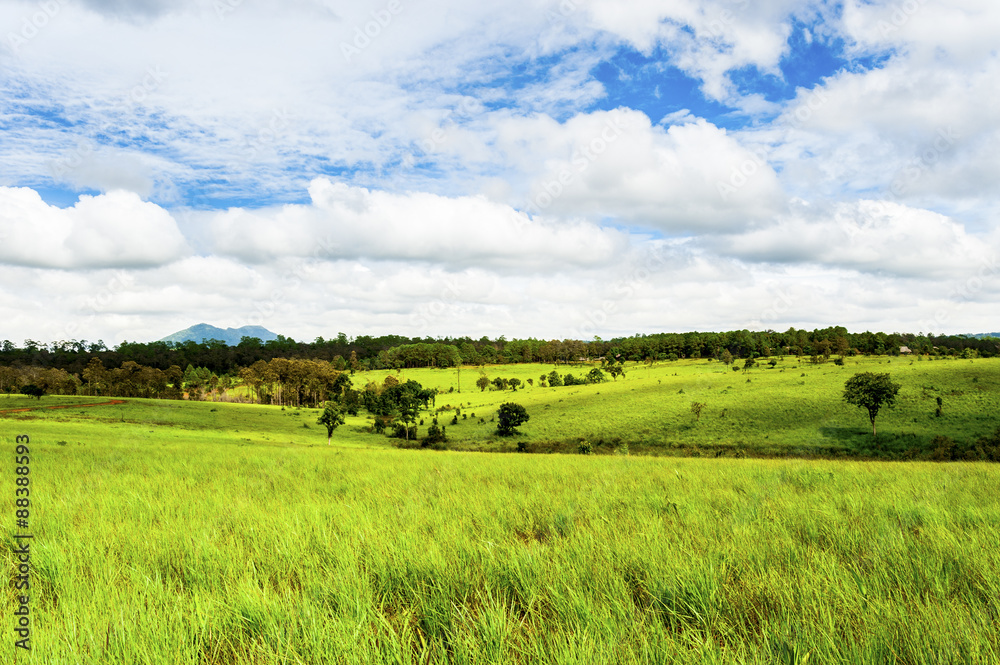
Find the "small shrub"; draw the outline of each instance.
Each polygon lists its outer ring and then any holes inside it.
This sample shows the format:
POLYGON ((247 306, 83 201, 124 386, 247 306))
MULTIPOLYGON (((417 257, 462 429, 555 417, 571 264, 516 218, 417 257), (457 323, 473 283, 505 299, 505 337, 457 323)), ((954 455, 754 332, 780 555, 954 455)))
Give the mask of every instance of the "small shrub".
POLYGON ((582 441, 579 443, 578 450, 579 454, 586 455, 591 455, 593 451, 592 446, 588 441, 582 441))
POLYGON ((442 443, 446 441, 445 428, 437 426, 436 424, 429 427, 427 437, 421 442, 421 447, 426 447, 435 443, 442 443))
POLYGON ((408 428, 402 423, 396 423, 393 427, 393 437, 403 439, 417 440, 417 426, 412 426, 408 428))

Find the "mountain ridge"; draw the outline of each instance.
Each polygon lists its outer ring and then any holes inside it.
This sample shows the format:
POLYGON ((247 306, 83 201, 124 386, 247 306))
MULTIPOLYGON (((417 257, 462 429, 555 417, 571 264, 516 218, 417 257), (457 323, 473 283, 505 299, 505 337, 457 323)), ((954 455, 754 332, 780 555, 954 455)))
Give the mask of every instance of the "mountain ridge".
POLYGON ((183 343, 189 341, 200 343, 213 339, 220 340, 231 346, 238 345, 242 337, 256 337, 265 342, 277 339, 278 335, 261 326, 243 326, 239 328, 228 328, 224 329, 204 323, 200 323, 167 336, 159 340, 163 342, 183 343))

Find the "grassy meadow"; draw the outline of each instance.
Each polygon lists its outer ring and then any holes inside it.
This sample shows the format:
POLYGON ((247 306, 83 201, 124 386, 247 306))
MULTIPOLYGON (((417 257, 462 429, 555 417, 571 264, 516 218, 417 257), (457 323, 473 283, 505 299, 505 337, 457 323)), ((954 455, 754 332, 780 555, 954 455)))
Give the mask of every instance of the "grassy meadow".
MULTIPOLYGON (((462 370, 462 392, 439 395, 436 406, 459 405, 470 418, 453 427, 443 411, 440 417, 455 448, 508 451, 514 443, 494 436, 490 418, 502 401, 522 402, 532 416, 519 437, 537 448, 568 449, 584 438, 611 455, 531 455, 396 449, 391 439, 367 433, 367 417, 348 418, 329 447, 314 410, 223 403, 128 400, 125 404, 0 414, 0 436, 12 457, 15 434, 31 435, 33 650, 16 662, 54 664, 569 663, 994 663, 1000 660, 1000 471, 995 464, 636 456, 635 451, 709 454, 712 449, 751 454, 861 454, 872 445, 866 414, 840 401, 843 382, 856 371, 889 371, 903 386, 898 407, 880 416, 880 445, 900 446, 941 434, 965 441, 995 431, 1000 410, 1000 361, 865 359, 842 366, 797 364, 787 358, 775 368, 735 372, 717 363, 690 361, 629 368, 626 378, 600 385, 479 392, 476 369, 462 370), (692 400, 707 404, 699 422, 689 410, 692 400), (943 415, 935 418, 936 396, 943 396, 943 415)), ((14 571, 13 463, 3 481, 7 517, 0 521, 0 550, 8 571, 14 571)), ((0 410, 106 401, 81 397, 0 398, 0 410)), ((458 381, 455 370, 411 370, 401 375, 446 390, 458 381)), ((536 379, 553 368, 540 365, 484 368, 488 375, 536 379)), ((15 590, 4 588, 6 654, 12 652, 15 590)), ((355 386, 387 374, 355 375, 355 386)))
MULTIPOLYGON (((765 365, 746 372, 705 360, 685 360, 644 365, 630 364, 626 376, 607 383, 538 388, 538 377, 554 370, 552 365, 509 365, 461 370, 461 391, 439 395, 436 408, 459 407, 469 417, 450 425, 454 409, 438 414, 439 423, 446 426, 450 449, 513 450, 520 439, 534 452, 576 452, 581 441, 588 441, 596 452, 612 452, 624 443, 633 453, 678 455, 868 457, 902 458, 910 449, 925 450, 939 434, 965 443, 994 432, 1000 424, 1000 359, 952 360, 920 360, 902 357, 848 359, 843 367, 830 362, 817 365, 785 356, 773 368, 765 365), (884 409, 878 418, 879 442, 874 445, 866 412, 842 402, 843 382, 859 371, 888 372, 903 386, 895 409, 884 409), (524 434, 517 440, 496 437, 493 417, 499 405, 510 400, 524 405, 532 419, 518 429, 524 434), (537 385, 513 391, 481 391, 474 385, 482 370, 489 377, 533 379, 537 385), (691 411, 692 401, 706 404, 698 420, 691 411), (938 396, 943 400, 942 416, 935 416, 938 396)), ((455 369, 404 369, 399 376, 444 391, 458 389, 459 375, 455 369)), ((363 442, 371 420, 362 414, 336 435, 345 442, 363 442)), ((353 383, 361 388, 367 381, 381 382, 391 371, 356 373, 353 383)), ((558 373, 585 376, 591 365, 558 366, 558 373)), ((424 415, 425 427, 432 421, 424 415)))

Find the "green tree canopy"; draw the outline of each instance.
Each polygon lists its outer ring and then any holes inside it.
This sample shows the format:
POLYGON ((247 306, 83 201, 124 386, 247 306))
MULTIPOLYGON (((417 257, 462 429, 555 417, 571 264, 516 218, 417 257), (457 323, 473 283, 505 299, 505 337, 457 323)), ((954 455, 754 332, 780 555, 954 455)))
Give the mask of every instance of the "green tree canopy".
POLYGON ((877 436, 875 424, 877 415, 882 407, 890 408, 894 406, 895 400, 902 385, 891 381, 890 373, 880 373, 864 372, 856 374, 846 381, 843 396, 844 400, 848 403, 867 410, 873 429, 873 436, 877 436))
POLYGON ((321 424, 326 427, 328 434, 328 445, 331 444, 333 431, 340 425, 344 424, 345 420, 343 412, 339 406, 327 403, 323 412, 316 424, 321 424))
POLYGON ((504 436, 509 436, 516 433, 516 427, 528 421, 530 417, 523 406, 515 403, 504 403, 499 407, 498 414, 498 421, 497 430, 499 435, 504 436))
POLYGON ((21 394, 29 396, 35 397, 40 400, 42 396, 44 396, 46 392, 43 388, 38 386, 34 384, 27 384, 21 388, 21 394))

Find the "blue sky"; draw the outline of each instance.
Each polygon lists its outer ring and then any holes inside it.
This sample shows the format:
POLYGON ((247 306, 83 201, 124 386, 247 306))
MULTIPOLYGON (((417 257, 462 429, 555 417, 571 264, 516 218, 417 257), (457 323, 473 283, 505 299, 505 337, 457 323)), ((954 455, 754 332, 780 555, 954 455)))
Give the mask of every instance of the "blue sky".
POLYGON ((308 339, 331 331, 572 337, 700 328, 775 328, 824 326, 961 332, 988 328, 999 291, 991 261, 997 249, 995 183, 998 118, 996 48, 1000 11, 986 0, 957 7, 922 4, 910 11, 888 2, 590 1, 519 0, 503 7, 472 7, 446 0, 396 5, 305 0, 291 6, 263 0, 220 7, 208 0, 123 5, 109 0, 59 4, 40 29, 30 29, 36 5, 14 0, 0 9, 0 306, 13 336, 64 337, 85 321, 89 338, 151 340, 202 319, 224 327, 282 319, 279 332, 308 339), (127 283, 95 307, 86 294, 127 283), (774 299, 797 303, 776 312, 774 299))

